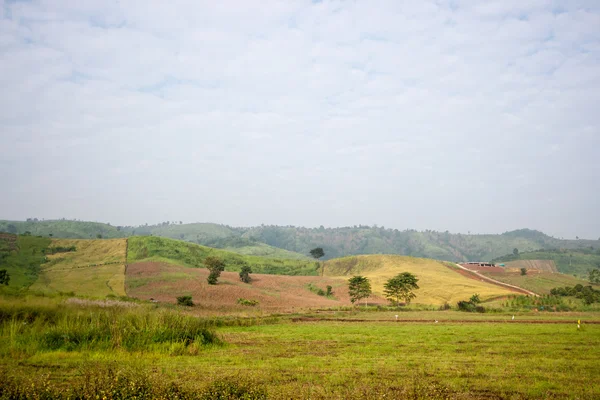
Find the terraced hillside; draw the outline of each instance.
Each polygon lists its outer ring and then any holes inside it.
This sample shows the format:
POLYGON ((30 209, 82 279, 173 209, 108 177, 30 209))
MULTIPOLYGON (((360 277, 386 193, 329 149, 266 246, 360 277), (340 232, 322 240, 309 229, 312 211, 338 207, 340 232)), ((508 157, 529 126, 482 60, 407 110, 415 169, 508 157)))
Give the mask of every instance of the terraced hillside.
POLYGON ((515 261, 540 260, 552 260, 556 266, 558 271, 565 274, 571 274, 583 278, 587 277, 588 271, 595 268, 600 268, 600 247, 589 246, 584 248, 574 249, 563 248, 540 250, 528 252, 521 252, 517 254, 509 254, 499 257, 494 260, 497 263, 507 263, 515 261))
POLYGON ((517 263, 513 265, 513 262, 507 263, 506 267, 479 267, 466 264, 462 264, 467 268, 478 272, 483 275, 496 280, 523 288, 539 295, 545 295, 550 294, 551 289, 556 287, 573 286, 580 284, 586 286, 590 284, 587 281, 570 275, 553 272, 546 270, 552 261, 543 260, 546 262, 517 263), (521 268, 526 268, 526 275, 522 275, 521 268), (540 267, 545 269, 537 269, 533 267, 540 267))
POLYGON ((36 282, 30 288, 42 292, 72 292, 78 295, 83 295, 95 297, 102 297, 112 295, 125 296, 125 272, 127 239, 88 240, 84 239, 53 239, 47 250, 47 262, 43 264, 36 282))
POLYGON ((475 293, 479 294, 482 300, 514 294, 511 290, 492 284, 469 278, 458 273, 440 262, 429 259, 390 255, 365 255, 346 257, 327 261, 324 265, 324 275, 332 277, 343 277, 348 278, 354 275, 362 275, 368 277, 372 282, 374 294, 383 295, 383 284, 390 278, 402 272, 410 272, 418 277, 420 289, 415 291, 416 297, 413 302, 423 304, 432 304, 455 303, 460 300, 467 300, 475 293))

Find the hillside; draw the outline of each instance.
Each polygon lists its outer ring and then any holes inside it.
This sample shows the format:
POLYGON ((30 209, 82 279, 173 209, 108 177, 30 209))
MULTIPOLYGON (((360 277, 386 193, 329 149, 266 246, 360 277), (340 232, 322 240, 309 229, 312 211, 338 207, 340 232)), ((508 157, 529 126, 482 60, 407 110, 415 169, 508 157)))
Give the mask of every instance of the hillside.
MULTIPOLYGON (((287 226, 264 226, 248 228, 236 228, 224 225, 205 223, 188 224, 169 222, 135 227, 117 226, 89 222, 60 220, 56 221, 26 222, 0 221, 0 231, 38 234, 44 236, 51 234, 56 238, 93 238, 100 234, 105 238, 127 237, 145 235, 166 237, 224 249, 242 254, 282 259, 286 258, 303 260, 313 247, 322 247, 325 251, 325 260, 351 255, 370 254, 397 254, 459 262, 466 261, 487 261, 494 260, 511 261, 504 256, 512 253, 515 248, 522 254, 541 249, 560 249, 580 252, 589 251, 597 253, 600 248, 600 240, 563 240, 554 238, 534 230, 524 229, 498 234, 467 235, 446 232, 387 229, 383 227, 360 226, 336 228, 307 228, 287 226)), ((580 275, 586 272, 590 265, 587 261, 573 259, 570 264, 561 260, 555 260, 560 272, 580 275)), ((543 259, 536 255, 534 259, 543 259)))
POLYGON ((585 286, 590 284, 586 280, 580 279, 573 276, 541 269, 536 269, 535 267, 547 268, 549 264, 554 265, 552 261, 541 262, 541 260, 524 263, 512 262, 508 262, 505 267, 480 267, 475 265, 463 264, 465 268, 476 271, 485 276, 499 281, 520 287, 540 295, 546 295, 550 294, 551 289, 558 287, 573 286, 580 284, 585 286), (521 275, 521 270, 524 266, 527 270, 526 275, 521 275))
POLYGON ((71 292, 75 294, 96 297, 103 297, 109 295, 125 296, 124 278, 126 259, 127 239, 105 239, 101 240, 79 239, 53 239, 46 251, 46 262, 41 265, 38 278, 30 289, 42 292, 71 292))
POLYGON ((586 278, 589 270, 596 268, 600 268, 600 247, 595 247, 591 247, 575 249, 550 249, 527 252, 519 252, 519 255, 510 254, 499 257, 493 260, 495 263, 507 263, 525 260, 552 260, 555 264, 559 272, 566 274, 575 275, 582 278, 586 278))
POLYGON ((255 273, 286 275, 316 275, 315 262, 311 260, 277 259, 251 255, 243 255, 220 249, 212 248, 178 240, 152 236, 135 236, 128 239, 128 263, 144 261, 155 261, 181 265, 189 267, 203 268, 203 260, 209 256, 217 256, 226 262, 226 271, 239 271, 244 264, 248 264, 255 273))
POLYGON ((382 255, 367 255, 363 256, 353 256, 326 261, 324 267, 324 276, 343 277, 347 279, 354 275, 362 275, 367 277, 371 280, 374 293, 383 296, 383 284, 390 278, 402 272, 409 272, 417 276, 420 289, 415 291, 416 297, 413 303, 422 304, 432 304, 455 303, 460 300, 467 300, 474 294, 479 294, 482 300, 514 294, 514 292, 502 287, 464 276, 440 262, 434 260, 402 256, 382 255))
POLYGON ((28 233, 34 236, 54 237, 57 238, 86 239, 97 238, 99 234, 103 238, 121 238, 126 236, 125 232, 121 231, 122 227, 117 227, 107 224, 95 222, 64 220, 48 220, 40 221, 36 220, 22 221, 14 221, 0 220, 0 232, 4 232, 21 235, 28 233))
POLYGON ((45 250, 51 242, 50 239, 31 236, 21 236, 0 233, 0 269, 6 269, 10 276, 9 289, 16 290, 26 288, 30 286, 37 280, 41 264, 45 261, 45 250))

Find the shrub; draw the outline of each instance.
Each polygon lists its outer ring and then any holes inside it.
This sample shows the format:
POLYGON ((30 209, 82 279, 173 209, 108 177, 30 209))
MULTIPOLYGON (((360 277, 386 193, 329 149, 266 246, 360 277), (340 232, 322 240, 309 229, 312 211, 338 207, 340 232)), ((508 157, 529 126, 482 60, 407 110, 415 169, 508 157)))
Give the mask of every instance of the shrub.
POLYGON ((259 304, 260 303, 256 300, 253 300, 241 298, 238 298, 237 301, 238 304, 248 306, 255 306, 259 304))
POLYGON ((192 301, 192 296, 179 296, 181 297, 177 297, 177 303, 178 305, 189 306, 194 306, 193 299, 192 301))

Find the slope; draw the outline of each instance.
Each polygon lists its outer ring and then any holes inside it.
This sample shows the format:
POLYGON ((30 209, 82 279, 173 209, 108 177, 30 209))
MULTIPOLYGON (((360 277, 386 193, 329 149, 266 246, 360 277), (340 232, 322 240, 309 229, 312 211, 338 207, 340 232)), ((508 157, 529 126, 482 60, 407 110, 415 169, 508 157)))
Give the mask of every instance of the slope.
POLYGON ((40 236, 60 238, 77 238, 82 239, 95 238, 99 235, 104 238, 118 238, 126 236, 125 232, 121 231, 121 227, 115 227, 108 224, 87 221, 57 220, 47 220, 41 221, 37 220, 19 221, 14 221, 0 220, 0 232, 6 232, 16 234, 23 234, 28 233, 34 236, 40 236))
POLYGON ((204 259, 209 256, 219 257, 225 262, 227 271, 239 271, 242 265, 248 264, 255 273, 286 275, 317 275, 315 262, 307 259, 299 260, 284 258, 272 258, 249 255, 243 255, 220 249, 212 248, 178 240, 152 236, 137 236, 129 238, 128 257, 128 263, 143 261, 159 261, 191 267, 204 268, 203 263, 204 259))
POLYGON ((596 248, 592 246, 590 247, 575 249, 550 249, 527 252, 520 252, 517 255, 513 254, 504 255, 493 260, 497 263, 505 263, 513 261, 526 260, 553 260, 559 272, 566 274, 571 274, 583 278, 587 277, 589 269, 600 268, 600 248, 596 248))
POLYGON ((46 249, 50 243, 50 239, 32 236, 20 236, 4 233, 0 233, 0 269, 6 269, 10 277, 8 288, 13 289, 19 289, 26 288, 33 284, 36 280, 40 269, 40 265, 44 262, 46 249))
POLYGON ((126 257, 127 239, 119 239, 93 240, 87 239, 53 239, 47 250, 47 262, 41 265, 41 269, 38 278, 30 289, 42 292, 72 292, 77 295, 82 295, 96 297, 103 297, 107 295, 125 296, 124 280, 126 257))
POLYGON ((367 277, 371 280, 374 293, 383 296, 383 285, 390 278, 402 272, 409 272, 417 276, 420 288, 415 293, 417 297, 414 302, 420 304, 435 304, 452 303, 470 298, 473 294, 478 293, 482 300, 486 300, 515 293, 505 288, 466 277, 449 268, 440 262, 428 259, 389 255, 365 255, 363 256, 354 256, 326 261, 324 265, 324 275, 332 277, 343 277, 348 278, 354 275, 362 275, 367 277))

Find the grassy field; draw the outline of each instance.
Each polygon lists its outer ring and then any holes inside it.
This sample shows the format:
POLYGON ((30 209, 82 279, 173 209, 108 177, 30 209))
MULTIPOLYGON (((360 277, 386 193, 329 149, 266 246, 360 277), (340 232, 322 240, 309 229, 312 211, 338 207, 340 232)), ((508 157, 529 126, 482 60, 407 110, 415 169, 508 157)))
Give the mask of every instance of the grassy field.
POLYGON ((431 322, 332 321, 293 322, 282 319, 213 319, 189 318, 179 312, 139 303, 100 304, 88 301, 66 302, 61 298, 45 299, 0 299, 0 398, 15 398, 17 394, 29 394, 30 398, 64 398, 68 395, 91 398, 99 394, 108 398, 175 398, 205 399, 224 398, 317 399, 430 398, 484 399, 599 398, 600 392, 597 376, 600 372, 600 325, 585 324, 578 330, 574 322, 581 314, 572 314, 566 323, 503 323, 446 321, 434 323, 439 313, 415 312, 431 322))
POLYGON ((40 269, 40 265, 44 262, 45 254, 45 250, 50 244, 50 239, 31 236, 21 236, 5 234, 0 234, 0 269, 6 269, 10 277, 10 289, 17 289, 27 288, 36 281, 40 269))
POLYGON ((125 270, 127 239, 90 240, 80 239, 53 239, 48 249, 60 247, 67 248, 74 246, 75 250, 48 255, 47 262, 43 264, 37 280, 30 289, 44 292, 72 292, 76 294, 94 297, 103 297, 107 295, 125 296, 125 270))
POLYGON ((573 286, 578 284, 589 285, 589 282, 572 276, 559 273, 554 273, 532 270, 528 270, 526 275, 523 276, 519 270, 508 270, 503 273, 486 273, 483 269, 478 272, 484 275, 497 280, 510 284, 518 286, 531 291, 537 294, 550 294, 550 290, 556 287, 573 286))
POLYGON ((513 293, 502 287, 468 278, 452 270, 440 262, 434 260, 400 256, 386 256, 370 255, 368 256, 352 256, 325 262, 324 271, 325 276, 343 276, 348 278, 354 275, 364 275, 372 281, 372 287, 375 294, 383 295, 383 284, 390 278, 402 272, 409 272, 417 276, 421 288, 415 291, 417 297, 412 301, 417 304, 432 304, 455 303, 460 300, 468 300, 473 294, 478 293, 481 299, 485 300, 496 297, 509 295, 513 293))
POLYGON ((143 237, 137 236, 129 238, 128 255, 128 262, 153 261, 172 263, 195 268, 204 268, 203 262, 206 257, 213 256, 221 258, 226 264, 226 271, 239 271, 244 264, 248 264, 255 273, 291 275, 316 275, 315 262, 310 260, 275 259, 257 256, 237 254, 229 251, 202 246, 182 241, 159 237, 143 237))

